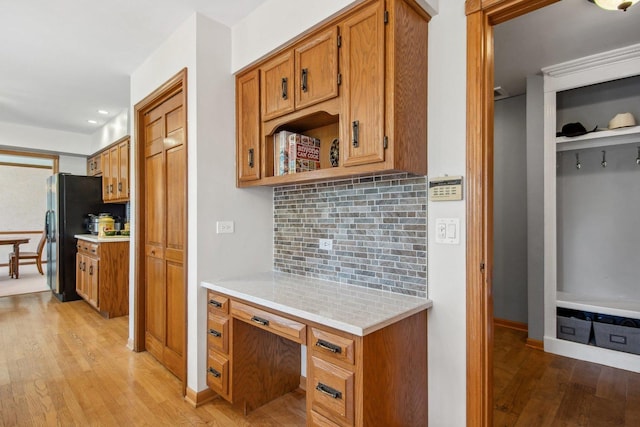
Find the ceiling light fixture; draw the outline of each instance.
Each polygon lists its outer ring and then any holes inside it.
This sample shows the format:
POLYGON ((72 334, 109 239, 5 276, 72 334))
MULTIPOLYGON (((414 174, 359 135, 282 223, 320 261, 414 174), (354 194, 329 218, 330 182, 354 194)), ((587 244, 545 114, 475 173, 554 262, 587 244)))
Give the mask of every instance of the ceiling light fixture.
POLYGON ((100 109, 101 110, 97 110, 98 113, 102 115, 108 115, 109 113, 108 111, 100 109))
POLYGON ((86 121, 89 123, 92 124, 97 124, 98 122, 96 120, 90 119, 86 121))
POLYGON ((621 0, 588 0, 593 3, 594 3, 601 8, 607 10, 619 10, 626 11, 630 7, 637 3, 640 0, 627 0, 625 1, 621 0))

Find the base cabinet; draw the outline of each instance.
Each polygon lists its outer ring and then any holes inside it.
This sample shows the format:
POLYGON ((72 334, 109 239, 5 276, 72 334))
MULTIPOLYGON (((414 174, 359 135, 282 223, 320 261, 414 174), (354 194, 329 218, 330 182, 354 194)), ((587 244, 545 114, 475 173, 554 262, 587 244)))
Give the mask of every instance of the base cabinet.
POLYGON ((101 315, 108 318, 128 315, 129 241, 99 243, 78 239, 77 243, 76 266, 76 291, 86 302, 99 311, 101 315))
POLYGON ((364 336, 358 336, 291 316, 265 307, 254 305, 208 290, 208 308, 207 383, 210 389, 247 413, 270 401, 298 388, 300 384, 300 344, 307 345, 306 400, 307 426, 400 426, 427 425, 427 322, 426 309, 364 336))

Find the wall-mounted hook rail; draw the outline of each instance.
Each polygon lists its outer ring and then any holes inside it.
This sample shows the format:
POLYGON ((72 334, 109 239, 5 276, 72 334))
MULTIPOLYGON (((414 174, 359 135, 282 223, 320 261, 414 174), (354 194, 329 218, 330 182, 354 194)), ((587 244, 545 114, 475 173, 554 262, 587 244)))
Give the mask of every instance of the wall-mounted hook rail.
POLYGON ((607 165, 606 158, 606 151, 604 150, 602 150, 602 158, 601 165, 604 169, 607 165))

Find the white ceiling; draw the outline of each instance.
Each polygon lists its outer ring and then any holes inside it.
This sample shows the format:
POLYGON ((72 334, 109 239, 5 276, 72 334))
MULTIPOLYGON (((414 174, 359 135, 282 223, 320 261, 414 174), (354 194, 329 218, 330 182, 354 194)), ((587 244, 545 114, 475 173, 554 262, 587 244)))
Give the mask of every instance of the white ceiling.
MULTIPOLYGON (((0 121, 88 134, 94 133, 101 125, 129 106, 129 75, 182 23, 196 11, 230 27, 267 0, 112 0, 108 1, 84 0, 0 0, 0 121), (110 116, 99 116, 98 109, 110 111, 110 116), (88 119, 99 120, 97 126, 87 123, 88 119)), ((524 92, 525 78, 545 66, 606 50, 640 42, 640 6, 635 6, 625 13, 603 11, 585 0, 564 0, 546 8, 496 27, 496 84, 506 88, 512 95, 524 92)))

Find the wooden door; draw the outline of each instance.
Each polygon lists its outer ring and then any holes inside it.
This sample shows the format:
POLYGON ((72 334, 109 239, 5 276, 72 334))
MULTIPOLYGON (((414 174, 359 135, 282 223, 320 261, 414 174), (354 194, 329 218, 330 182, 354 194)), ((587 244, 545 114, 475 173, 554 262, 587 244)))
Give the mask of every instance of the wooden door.
POLYGON ((129 138, 119 144, 118 145, 118 155, 117 174, 118 178, 117 189, 117 199, 122 200, 127 200, 129 197, 129 138))
POLYGON ((85 256, 77 252, 76 257, 76 293, 84 299, 87 299, 87 290, 85 269, 82 267, 86 264, 85 260, 85 256))
POLYGON ((98 274, 99 262, 97 259, 90 257, 85 257, 86 265, 86 287, 87 301, 92 305, 97 308, 99 308, 99 276, 98 274))
POLYGON ((238 174, 238 181, 248 181, 260 179, 260 143, 259 74, 257 69, 248 73, 238 77, 236 83, 236 120, 237 148, 236 159, 238 174))
POLYGON ((384 61, 385 45, 384 0, 372 4, 346 20, 341 27, 342 44, 341 48, 342 96, 344 120, 341 117, 341 132, 342 140, 340 146, 344 166, 351 166, 381 162, 385 160, 384 125, 385 100, 384 95, 384 61))
POLYGON ((296 110, 338 96, 338 61, 337 26, 321 33, 303 45, 295 49, 295 63, 297 83, 295 92, 296 96, 296 110))
POLYGON ((262 120, 269 120, 287 113, 294 111, 294 89, 295 85, 294 74, 294 58, 291 50, 289 50, 263 65, 260 70, 261 88, 262 116, 262 120))
POLYGON ((101 153, 102 177, 102 182, 103 186, 102 195, 103 201, 107 201, 111 199, 110 191, 111 177, 110 158, 111 154, 110 150, 106 150, 101 153))
POLYGON ((185 379, 185 342, 186 296, 185 254, 186 178, 185 115, 182 91, 144 114, 144 210, 146 219, 144 233, 145 255, 145 348, 181 380, 185 379))

